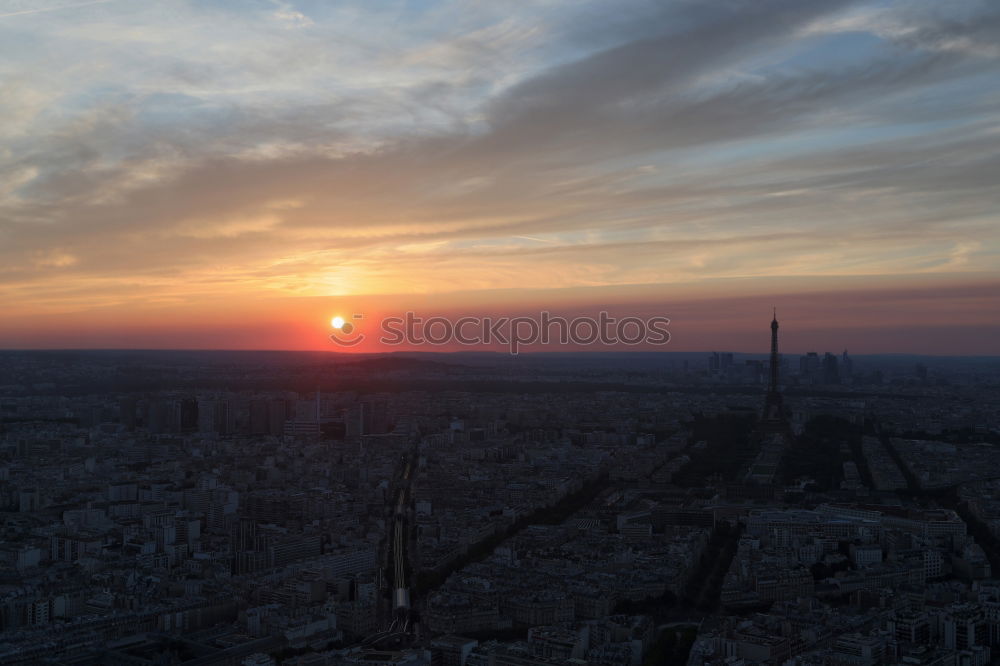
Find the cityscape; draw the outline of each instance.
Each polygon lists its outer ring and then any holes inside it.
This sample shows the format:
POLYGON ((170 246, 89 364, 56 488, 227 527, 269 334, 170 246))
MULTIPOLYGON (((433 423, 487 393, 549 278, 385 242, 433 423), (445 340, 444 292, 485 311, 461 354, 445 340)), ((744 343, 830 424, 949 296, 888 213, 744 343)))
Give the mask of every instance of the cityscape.
POLYGON ((769 354, 615 354, 576 363, 573 355, 436 354, 333 358, 293 352, 4 352, 5 382, 1 387, 0 502, 3 518, 0 662, 14 664, 556 664, 989 664, 1000 636, 1000 584, 992 572, 1000 563, 1000 361, 780 353, 777 314, 769 354))
POLYGON ((0 666, 984 666, 1000 663, 1000 0, 0 0, 0 666))

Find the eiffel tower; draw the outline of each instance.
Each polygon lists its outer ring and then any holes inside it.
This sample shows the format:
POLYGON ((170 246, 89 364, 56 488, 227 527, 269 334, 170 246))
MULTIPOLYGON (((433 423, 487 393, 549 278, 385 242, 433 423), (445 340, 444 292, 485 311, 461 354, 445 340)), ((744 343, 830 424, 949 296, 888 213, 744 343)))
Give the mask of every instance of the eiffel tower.
POLYGON ((778 352, 778 332, 779 326, 776 316, 776 308, 771 324, 770 379, 763 412, 761 425, 763 430, 773 432, 787 432, 788 425, 779 386, 780 362, 778 352))

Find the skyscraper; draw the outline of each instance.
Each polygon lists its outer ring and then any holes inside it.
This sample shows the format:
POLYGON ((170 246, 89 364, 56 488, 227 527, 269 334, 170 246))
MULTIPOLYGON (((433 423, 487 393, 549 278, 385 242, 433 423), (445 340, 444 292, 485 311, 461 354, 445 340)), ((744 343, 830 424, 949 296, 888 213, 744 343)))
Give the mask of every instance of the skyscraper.
POLYGON ((823 361, 823 384, 840 384, 839 364, 838 357, 831 353, 827 352, 824 356, 823 361))
POLYGON ((810 352, 800 358, 799 366, 801 379, 804 383, 808 383, 812 384, 819 383, 821 376, 820 370, 821 366, 820 359, 817 352, 810 352))

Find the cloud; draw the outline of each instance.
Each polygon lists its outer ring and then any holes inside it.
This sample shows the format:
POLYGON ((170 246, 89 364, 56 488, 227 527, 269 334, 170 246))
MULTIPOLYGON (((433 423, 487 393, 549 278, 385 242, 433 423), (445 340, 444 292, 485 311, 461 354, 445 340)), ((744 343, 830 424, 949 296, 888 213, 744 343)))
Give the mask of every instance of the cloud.
POLYGON ((315 25, 314 21, 301 12, 295 9, 291 3, 278 0, 272 0, 275 7, 273 14, 274 18, 287 27, 292 28, 305 28, 315 25))
POLYGON ((91 0, 86 2, 37 7, 38 6, 24 9, 5 9, 0 6, 0 19, 21 16, 83 8, 118 1, 116 0, 91 0))
POLYGON ((887 6, 862 6, 839 16, 821 18, 804 27, 803 32, 807 34, 854 32, 870 32, 879 37, 908 48, 941 52, 957 52, 965 55, 990 59, 1000 58, 1000 49, 997 45, 1000 37, 1000 14, 987 3, 973 2, 955 2, 950 13, 943 12, 940 3, 923 1, 906 3, 894 3, 887 6))
POLYGON ((609 10, 603 2, 556 8, 544 2, 499 12, 488 3, 464 14, 448 3, 405 17, 377 15, 367 4, 307 12, 293 3, 262 4, 238 13, 184 6, 171 16, 156 8, 8 33, 16 46, 29 33, 68 69, 65 74, 27 46, 8 106, 13 130, 0 136, 0 271, 9 310, 38 311, 175 301, 197 303, 226 294, 249 300, 264 291, 298 295, 357 293, 437 293, 470 288, 660 284, 788 275, 891 275, 990 270, 1000 250, 996 221, 999 119, 989 47, 999 12, 987 6, 945 16, 843 1, 770 0, 765 2, 681 3, 609 10), (850 60, 837 53, 857 32, 871 40, 850 60), (879 18, 868 26, 853 11, 879 18), (53 260, 56 247, 73 261, 53 260))

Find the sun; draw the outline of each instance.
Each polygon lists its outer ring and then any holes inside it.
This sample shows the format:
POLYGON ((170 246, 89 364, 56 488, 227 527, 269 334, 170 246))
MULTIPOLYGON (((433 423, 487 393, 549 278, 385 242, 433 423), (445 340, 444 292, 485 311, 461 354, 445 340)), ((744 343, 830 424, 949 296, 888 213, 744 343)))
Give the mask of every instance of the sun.
POLYGON ((331 321, 331 326, 336 329, 340 329, 344 326, 345 320, 340 316, 334 316, 331 321))

